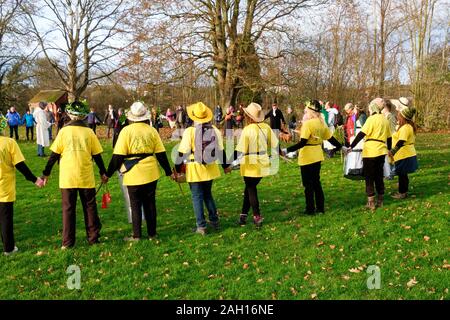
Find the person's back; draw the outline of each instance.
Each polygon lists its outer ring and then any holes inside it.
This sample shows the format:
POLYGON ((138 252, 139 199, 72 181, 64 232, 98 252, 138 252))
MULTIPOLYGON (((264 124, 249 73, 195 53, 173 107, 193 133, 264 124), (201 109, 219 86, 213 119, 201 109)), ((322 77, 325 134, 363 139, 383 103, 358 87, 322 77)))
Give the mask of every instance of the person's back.
POLYGON ((50 149, 54 152, 61 155, 60 162, 60 188, 65 189, 81 188, 82 189, 95 188, 94 170, 92 157, 103 152, 98 139, 92 130, 84 125, 81 121, 70 123, 61 129, 50 149))
POLYGON ((137 185, 141 185, 149 183, 159 179, 160 175, 157 159, 152 155, 165 151, 164 147, 155 128, 144 122, 139 122, 135 123, 132 123, 124 127, 120 133, 114 149, 114 154, 126 156, 135 155, 150 155, 141 160, 133 167, 132 171, 127 172, 124 176, 124 185, 130 186, 137 185))

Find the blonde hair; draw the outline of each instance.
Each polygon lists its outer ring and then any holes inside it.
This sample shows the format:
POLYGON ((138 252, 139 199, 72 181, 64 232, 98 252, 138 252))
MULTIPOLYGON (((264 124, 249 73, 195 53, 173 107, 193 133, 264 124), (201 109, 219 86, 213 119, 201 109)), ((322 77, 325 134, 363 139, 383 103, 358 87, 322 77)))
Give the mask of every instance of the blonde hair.
POLYGON ((305 113, 307 121, 308 120, 315 119, 317 118, 321 120, 321 123, 325 125, 325 120, 323 114, 319 112, 317 112, 309 108, 305 108, 305 113))

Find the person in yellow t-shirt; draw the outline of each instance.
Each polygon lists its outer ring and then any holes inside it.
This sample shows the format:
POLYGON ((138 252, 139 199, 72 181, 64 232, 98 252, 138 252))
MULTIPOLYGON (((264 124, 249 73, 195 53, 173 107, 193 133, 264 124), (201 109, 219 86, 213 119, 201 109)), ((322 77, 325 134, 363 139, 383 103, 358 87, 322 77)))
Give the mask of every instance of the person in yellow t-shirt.
POLYGON ((10 255, 19 251, 15 243, 13 221, 14 209, 13 207, 16 200, 16 168, 29 181, 34 183, 37 187, 41 188, 45 182, 40 178, 36 178, 25 163, 25 159, 16 141, 11 138, 8 138, 1 135, 7 124, 7 120, 4 116, 0 115, 0 224, 4 255, 10 255))
POLYGON ((418 168, 417 154, 415 148, 415 139, 417 128, 413 120, 416 113, 416 109, 406 107, 401 109, 398 114, 398 118, 399 126, 398 131, 393 134, 393 141, 394 148, 389 152, 389 156, 395 161, 395 172, 399 179, 399 189, 397 193, 392 196, 395 199, 406 199, 409 186, 409 181, 408 174, 415 172, 418 168))
POLYGON ((244 180, 245 186, 243 203, 239 221, 238 223, 242 226, 247 223, 248 214, 251 208, 253 212, 253 221, 257 228, 262 226, 263 219, 260 208, 257 190, 257 187, 263 178, 275 174, 269 156, 269 151, 278 154, 279 148, 279 141, 276 135, 269 125, 264 122, 266 116, 263 111, 261 106, 256 103, 250 103, 247 108, 243 108, 246 125, 242 132, 238 143, 235 149, 234 159, 240 159, 240 173, 244 180))
POLYGON ((363 138, 365 140, 362 154, 363 160, 363 173, 365 177, 367 198, 368 196, 367 209, 374 210, 378 207, 382 207, 384 198, 385 189, 383 177, 383 170, 386 156, 392 144, 391 130, 390 123, 382 113, 382 110, 385 108, 386 102, 383 98, 375 98, 369 105, 369 111, 370 115, 363 127, 354 140, 349 148, 345 152, 351 152, 363 138), (375 203, 376 192, 379 195, 375 203))
POLYGON ((88 128, 83 121, 89 113, 89 108, 85 102, 75 101, 67 106, 66 111, 71 120, 59 132, 50 149, 52 153, 43 172, 45 182, 47 182, 48 178, 55 163, 59 161, 60 168, 59 177, 59 186, 61 190, 62 200, 63 228, 63 233, 62 250, 75 246, 76 237, 76 201, 79 194, 83 209, 88 243, 92 245, 99 242, 101 224, 97 209, 93 158, 99 169, 103 182, 107 182, 106 171, 101 154, 103 150, 97 137, 92 129, 88 128))
MULTIPOLYGON (((187 161, 186 168, 186 180, 189 184, 191 190, 193 206, 196 219, 196 227, 193 231, 205 236, 207 227, 204 212, 204 204, 208 211, 210 224, 215 230, 219 230, 219 218, 216 205, 212 193, 212 189, 213 181, 220 176, 218 162, 222 163, 224 170, 230 166, 225 163, 225 155, 222 136, 219 130, 211 124, 213 114, 211 109, 201 102, 187 106, 187 113, 190 119, 194 122, 193 126, 189 127, 184 131, 182 139, 178 148, 179 155, 175 163, 176 172, 182 172, 183 163, 187 161)), ((229 168, 226 172, 230 172, 229 168)))
POLYGON ((322 145, 323 141, 327 141, 337 148, 333 151, 339 150, 342 146, 332 135, 321 114, 322 107, 319 101, 315 100, 306 103, 305 114, 305 120, 301 128, 299 143, 283 150, 283 154, 292 152, 299 150, 298 164, 300 165, 302 181, 304 187, 306 205, 305 214, 312 215, 325 213, 325 199, 323 190, 321 184, 320 177, 321 163, 325 160, 322 145))
POLYGON ((147 233, 149 238, 153 238, 157 236, 156 228, 157 224, 156 193, 157 182, 160 177, 158 163, 163 167, 166 176, 172 176, 172 171, 166 153, 164 146, 156 129, 150 126, 151 113, 145 105, 141 102, 134 102, 126 116, 130 124, 123 128, 119 135, 113 151, 113 156, 109 164, 106 176, 111 177, 118 169, 123 175, 123 185, 127 187, 130 203, 132 215, 133 236, 124 238, 125 241, 139 241, 142 237, 142 214, 144 215, 147 226, 147 233))

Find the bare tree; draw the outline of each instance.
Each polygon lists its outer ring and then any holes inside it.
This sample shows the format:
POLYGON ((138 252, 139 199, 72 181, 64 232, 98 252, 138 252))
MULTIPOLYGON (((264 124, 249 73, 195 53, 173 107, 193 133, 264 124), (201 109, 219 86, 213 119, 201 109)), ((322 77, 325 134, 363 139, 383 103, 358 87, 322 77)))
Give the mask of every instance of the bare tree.
POLYGON ((279 0, 266 1, 260 0, 201 0, 167 1, 160 5, 155 5, 155 1, 140 0, 141 8, 150 8, 147 13, 153 18, 159 14, 158 20, 168 19, 159 23, 170 26, 171 36, 161 40, 160 47, 165 48, 183 59, 190 58, 195 59, 196 65, 200 66, 212 76, 218 88, 220 105, 225 106, 235 103, 239 90, 244 86, 255 84, 255 74, 248 79, 243 78, 243 74, 249 74, 248 68, 244 73, 241 68, 249 64, 243 61, 249 58, 250 64, 257 65, 257 60, 254 54, 261 49, 259 45, 261 40, 274 34, 287 32, 289 28, 288 18, 296 17, 301 9, 309 7, 324 1, 310 0, 299 0, 295 1, 279 0))
POLYGON ((79 0, 75 1, 69 0, 42 0, 38 3, 41 8, 35 13, 29 12, 28 16, 32 31, 41 49, 44 56, 60 78, 62 86, 68 93, 71 101, 78 99, 90 84, 103 78, 108 77, 121 68, 117 61, 122 48, 126 45, 123 38, 118 36, 125 31, 120 27, 128 12, 124 0, 79 0), (43 26, 44 22, 48 25, 44 30, 43 26))

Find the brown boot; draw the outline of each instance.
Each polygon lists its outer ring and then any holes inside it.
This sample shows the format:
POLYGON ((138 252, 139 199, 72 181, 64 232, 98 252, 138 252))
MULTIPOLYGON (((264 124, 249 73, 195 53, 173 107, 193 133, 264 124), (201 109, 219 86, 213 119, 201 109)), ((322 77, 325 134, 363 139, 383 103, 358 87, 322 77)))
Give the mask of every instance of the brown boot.
POLYGON ((371 210, 374 211, 376 210, 375 197, 375 196, 371 197, 368 197, 368 201, 366 207, 366 208, 371 210))
POLYGON ((407 198, 407 193, 394 193, 396 194, 392 195, 392 198, 397 199, 403 199, 407 198))
POLYGON ((377 202, 377 206, 378 208, 382 208, 383 206, 384 199, 384 195, 378 195, 377 202))

